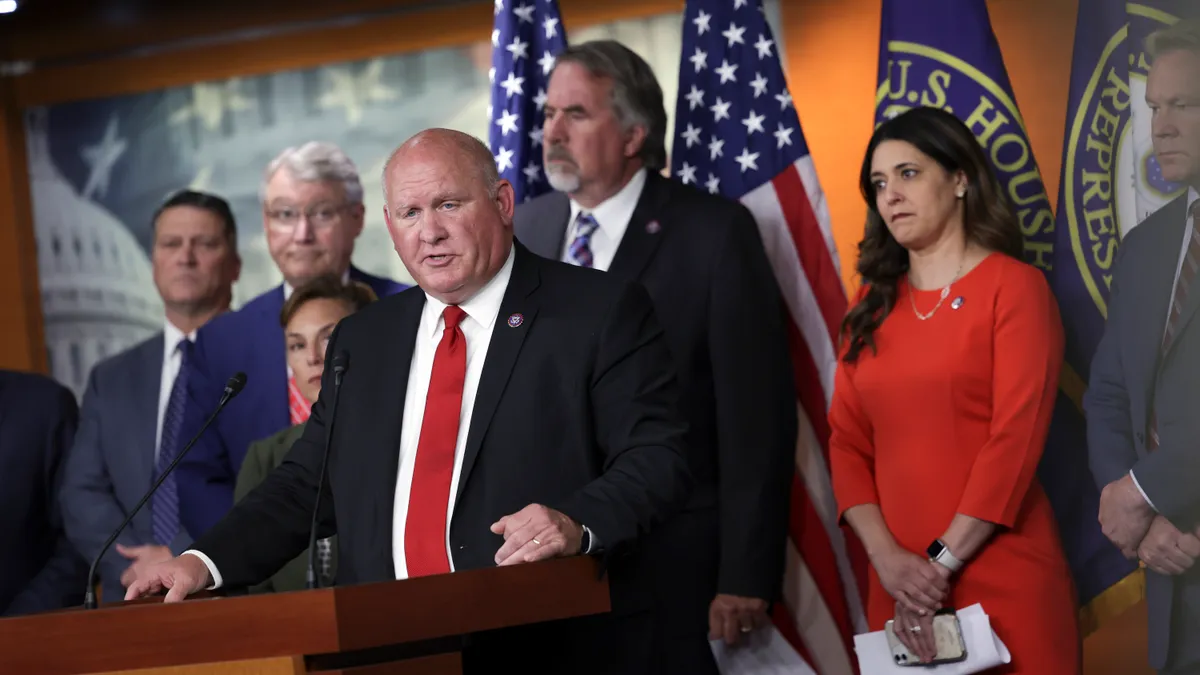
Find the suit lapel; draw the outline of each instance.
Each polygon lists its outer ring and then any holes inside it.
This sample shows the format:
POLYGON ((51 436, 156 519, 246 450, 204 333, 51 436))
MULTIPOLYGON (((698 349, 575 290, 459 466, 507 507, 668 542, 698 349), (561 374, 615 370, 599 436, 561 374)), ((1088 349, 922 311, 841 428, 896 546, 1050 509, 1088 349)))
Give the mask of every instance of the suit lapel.
POLYGON ((570 229, 570 201, 564 193, 553 192, 542 199, 541 212, 532 214, 529 227, 524 228, 521 243, 527 246, 529 250, 547 259, 561 261, 563 248, 567 234, 570 229))
POLYGON ((380 467, 366 474, 375 484, 370 490, 377 497, 374 510, 375 530, 386 534, 377 539, 376 556, 385 579, 394 573, 393 548, 393 519, 399 459, 401 429, 408 379, 425 297, 424 293, 418 290, 397 296, 398 308, 381 343, 387 347, 380 354, 379 367, 370 373, 371 383, 364 389, 373 393, 356 416, 364 420, 377 422, 380 431, 375 443, 363 448, 376 456, 365 458, 363 466, 380 467))
MULTIPOLYGON (((1181 246, 1190 246, 1190 237, 1187 243, 1183 242, 1187 223, 1186 196, 1172 202, 1166 210, 1172 226, 1163 230, 1170 229, 1174 244, 1174 257, 1169 258, 1173 261, 1177 260, 1181 246)), ((1168 354, 1164 355, 1164 360, 1179 342, 1179 338, 1200 307, 1200 277, 1191 282, 1188 293, 1179 318, 1174 340, 1168 354)), ((1183 269, 1170 266, 1159 266, 1169 268, 1172 278, 1172 287, 1174 282, 1173 278, 1176 269, 1183 269)), ((1171 291, 1167 290, 1168 298, 1171 291)))
POLYGON ((131 410, 140 412, 131 421, 136 430, 137 442, 124 448, 131 455, 124 466, 135 472, 136 484, 149 487, 153 479, 157 449, 158 413, 162 384, 162 370, 165 348, 165 334, 160 333, 156 338, 148 342, 136 357, 130 360, 131 410))
POLYGON ((650 171, 637 205, 627 227, 608 271, 612 274, 629 281, 637 280, 655 253, 662 239, 667 222, 658 219, 669 196, 667 180, 650 171))
POLYGON ((291 426, 290 403, 288 384, 288 368, 286 360, 286 343, 279 322, 279 316, 284 302, 282 285, 274 289, 267 300, 260 305, 260 311, 253 334, 259 336, 258 345, 261 360, 256 364, 260 369, 260 377, 265 384, 263 391, 267 407, 265 412, 270 416, 272 428, 281 429, 291 426))
POLYGON ((491 421, 501 398, 526 336, 534 321, 539 308, 534 293, 540 282, 536 256, 515 241, 516 251, 512 274, 493 329, 477 392, 466 444, 455 504, 459 503, 491 421), (508 319, 519 314, 522 320, 516 325, 508 319))
MULTIPOLYGON (((1154 330, 1146 330, 1145 334, 1154 336, 1154 347, 1151 353, 1156 354, 1156 368, 1146 370, 1156 375, 1170 353, 1162 353, 1163 335, 1171 308, 1171 301, 1174 294, 1176 273, 1180 269, 1176 263, 1180 257, 1180 247, 1188 245, 1183 241, 1184 230, 1187 226, 1186 196, 1169 204, 1148 220, 1138 227, 1152 226, 1151 233, 1158 239, 1154 242, 1153 251, 1162 251, 1160 258, 1170 264, 1157 264, 1146 271, 1146 297, 1154 299, 1144 304, 1147 315, 1143 321, 1153 321, 1154 330)), ((1198 289, 1194 289, 1188 295, 1176 327, 1176 336, 1180 335, 1195 312, 1196 301, 1200 300, 1198 289)), ((1180 342, 1176 339, 1172 348, 1180 342)))

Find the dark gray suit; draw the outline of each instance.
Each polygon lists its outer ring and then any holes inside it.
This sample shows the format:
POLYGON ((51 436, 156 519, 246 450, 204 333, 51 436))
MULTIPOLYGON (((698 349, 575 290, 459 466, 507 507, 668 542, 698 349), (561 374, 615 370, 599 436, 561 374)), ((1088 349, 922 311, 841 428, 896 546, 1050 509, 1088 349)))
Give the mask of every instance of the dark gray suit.
MULTIPOLYGON (((789 505, 798 420, 784 306, 753 216, 741 203, 709 194, 651 172, 606 274, 643 285, 649 291, 679 372, 688 431, 685 452, 697 485, 686 508, 651 537, 647 546, 656 565, 655 595, 659 606, 659 631, 673 641, 657 673, 717 673, 707 638, 709 603, 719 593, 776 601, 780 596, 784 567, 789 505)), ((519 206, 513 223, 517 237, 539 255, 559 260, 570 228, 570 205, 567 196, 555 191, 519 206)))
MULTIPOLYGON (((96 365, 91 372, 82 402, 80 426, 66 466, 61 498, 65 528, 68 538, 90 562, 99 552, 102 545, 152 485, 154 467, 159 398, 163 363, 164 335, 159 333, 151 338, 96 365)), ((103 602, 122 601, 125 592, 119 577, 130 563, 113 546, 106 554, 99 567, 103 602)), ((125 547, 154 543, 152 516, 148 503, 116 541, 125 547)), ((192 541, 182 527, 169 548, 178 556, 192 541)))
MULTIPOLYGON (((1195 317, 1200 306, 1200 280, 1194 281, 1179 320, 1177 336, 1166 355, 1160 349, 1187 222, 1187 196, 1170 202, 1129 233, 1121 243, 1113 272, 1106 327, 1091 366, 1089 387, 1084 398, 1091 469, 1101 488, 1131 471, 1155 508, 1179 529, 1187 533, 1200 524, 1200 321, 1195 317), (1151 410, 1156 415, 1160 447, 1148 452, 1151 410)), ((1149 664, 1163 672, 1189 672, 1200 667, 1200 564, 1181 576, 1165 576, 1146 570, 1146 592, 1149 611, 1149 664)))

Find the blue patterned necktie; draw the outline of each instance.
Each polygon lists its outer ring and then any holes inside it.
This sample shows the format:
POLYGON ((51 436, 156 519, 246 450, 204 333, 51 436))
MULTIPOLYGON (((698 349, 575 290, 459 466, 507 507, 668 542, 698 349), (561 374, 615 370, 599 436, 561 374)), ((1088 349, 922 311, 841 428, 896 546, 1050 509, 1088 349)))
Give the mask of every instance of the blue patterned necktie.
POLYGON ((592 235, 599 225, 592 215, 581 211, 577 216, 574 230, 575 236, 569 248, 569 254, 570 262, 579 266, 591 268, 594 262, 593 254, 590 248, 590 241, 592 235))
MULTIPOLYGON (((163 473, 175 458, 180 449, 180 433, 186 396, 187 374, 191 343, 187 338, 175 345, 181 356, 181 365, 172 387, 163 419, 161 439, 154 475, 155 481, 163 473)), ((170 475, 155 493, 152 502, 153 530, 155 541, 162 545, 170 545, 179 530, 179 497, 174 475, 170 475)))

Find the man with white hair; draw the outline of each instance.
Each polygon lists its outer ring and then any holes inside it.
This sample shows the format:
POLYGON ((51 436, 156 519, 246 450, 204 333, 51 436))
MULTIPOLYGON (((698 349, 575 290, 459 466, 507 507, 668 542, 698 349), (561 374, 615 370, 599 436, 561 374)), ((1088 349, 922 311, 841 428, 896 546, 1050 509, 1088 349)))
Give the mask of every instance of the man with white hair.
POLYGON ((198 333, 188 368, 189 395, 181 437, 188 440, 197 433, 220 399, 226 380, 237 371, 247 373, 247 383, 237 402, 224 411, 179 466, 180 502, 188 504, 184 525, 193 536, 199 536, 232 506, 235 480, 250 443, 307 420, 309 407, 296 387, 285 361, 285 339, 278 319, 284 302, 295 288, 320 275, 333 274, 369 285, 380 298, 405 290, 405 285, 364 273, 350 264, 354 243, 364 226, 363 188, 355 165, 340 148, 330 143, 315 141, 286 149, 267 165, 260 191, 267 248, 283 277, 283 283, 251 300, 238 311, 216 318, 198 333))

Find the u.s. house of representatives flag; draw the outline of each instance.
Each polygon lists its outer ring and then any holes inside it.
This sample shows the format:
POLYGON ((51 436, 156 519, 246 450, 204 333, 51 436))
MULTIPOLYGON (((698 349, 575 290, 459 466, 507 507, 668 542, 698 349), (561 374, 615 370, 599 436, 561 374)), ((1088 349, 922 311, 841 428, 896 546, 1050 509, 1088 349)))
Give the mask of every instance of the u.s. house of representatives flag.
POLYGON ((742 201, 753 213, 790 314, 789 330, 801 422, 791 506, 785 599, 773 618, 788 643, 821 675, 848 675, 855 672, 851 636, 866 629, 860 589, 865 587, 865 555, 852 534, 838 527, 828 470, 826 413, 836 368, 835 339, 847 302, 840 275, 827 209, 784 76, 776 44, 763 14, 760 0, 688 0, 685 8, 680 75, 671 171, 675 179, 742 201))
POLYGON ((555 59, 566 47, 566 36, 556 0, 495 0, 492 38, 491 99, 489 107, 489 144, 501 176, 512 183, 518 204, 549 191, 550 187, 545 177, 542 153, 542 121, 548 78, 555 59))
MULTIPOLYGON (((1064 387, 1076 412, 1088 380, 1091 361, 1105 324, 1112 269, 1122 237, 1155 211, 1182 193, 1183 187, 1165 182, 1154 158, 1150 126, 1150 112, 1144 100, 1149 66, 1144 50, 1147 35, 1176 21, 1185 8, 1200 9, 1195 2, 1095 0, 1080 4, 1075 39, 1056 226, 1039 240, 1052 264, 1048 275, 1059 299, 1067 339, 1064 387)), ((1092 600, 1084 616, 1085 628, 1092 627, 1141 599, 1142 578, 1132 564, 1114 555, 1110 546, 1096 546, 1085 569, 1076 572, 1084 600, 1092 600)))
MULTIPOLYGON (((1040 268, 1052 280, 1064 261, 1055 237, 1063 232, 1055 220, 1003 62, 1000 49, 991 27, 985 0, 884 0, 876 115, 877 123, 916 105, 934 106, 952 112, 973 131, 988 157, 1015 209, 1024 235, 1026 260, 1040 268)), ((1085 430, 1081 412, 1069 393, 1072 375, 1068 372, 1056 404, 1055 415, 1038 474, 1056 513, 1065 548, 1084 606, 1125 577, 1133 567, 1104 537, 1097 522, 1098 492, 1088 468, 1085 430)), ((1072 299, 1059 294, 1059 301, 1066 320, 1072 299)), ((1090 611, 1084 609, 1085 630, 1094 627, 1090 611)), ((1092 3, 1081 3, 1081 11, 1093 12, 1092 3)))

